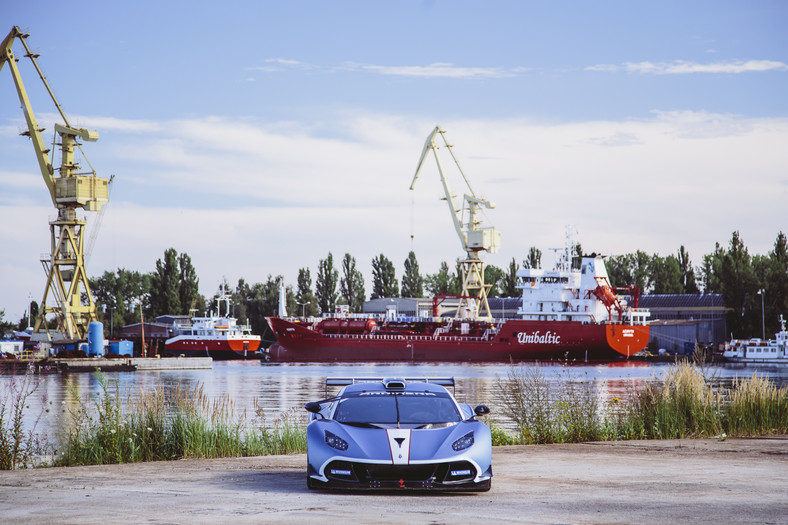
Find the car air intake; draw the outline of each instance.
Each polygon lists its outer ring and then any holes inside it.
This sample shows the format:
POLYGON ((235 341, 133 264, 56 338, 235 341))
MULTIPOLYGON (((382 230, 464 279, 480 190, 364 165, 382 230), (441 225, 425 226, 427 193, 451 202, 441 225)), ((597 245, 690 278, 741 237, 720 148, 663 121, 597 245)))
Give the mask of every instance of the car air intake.
POLYGON ((395 378, 388 378, 383 380, 386 389, 404 389, 406 385, 405 379, 395 378))

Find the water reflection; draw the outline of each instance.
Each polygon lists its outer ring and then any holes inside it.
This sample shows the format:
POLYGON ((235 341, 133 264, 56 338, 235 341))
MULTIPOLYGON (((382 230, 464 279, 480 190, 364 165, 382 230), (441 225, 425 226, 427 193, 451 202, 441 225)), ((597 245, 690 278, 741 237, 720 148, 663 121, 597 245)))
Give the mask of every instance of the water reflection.
MULTIPOLYGON (((209 400, 221 400, 225 395, 232 401, 236 416, 254 414, 255 401, 263 408, 268 421, 291 409, 300 413, 304 403, 333 395, 337 390, 326 390, 324 380, 326 376, 365 376, 386 377, 453 376, 456 381, 455 396, 462 403, 489 405, 493 412, 493 420, 505 428, 510 424, 502 418, 498 396, 498 378, 506 379, 511 366, 497 363, 479 364, 382 364, 378 363, 342 364, 261 364, 255 361, 215 362, 212 370, 113 372, 105 375, 123 396, 136 396, 162 389, 168 398, 173 391, 200 388, 209 400)), ((634 391, 648 383, 661 380, 671 364, 624 363, 562 366, 555 364, 528 363, 521 366, 539 368, 544 377, 554 385, 567 380, 590 382, 602 405, 606 406, 615 399, 624 400, 634 391)), ((79 410, 78 399, 95 398, 102 388, 96 374, 53 375, 36 376, 40 388, 30 398, 25 414, 25 423, 28 429, 34 424, 38 415, 43 414, 36 431, 47 433, 53 440, 64 427, 69 410, 79 410)), ((736 377, 749 378, 754 372, 769 377, 778 386, 788 385, 788 367, 729 365, 715 365, 705 369, 706 376, 711 377, 716 385, 729 386, 736 377)), ((21 376, 0 376, 0 393, 6 392, 10 382, 21 380, 21 376)))

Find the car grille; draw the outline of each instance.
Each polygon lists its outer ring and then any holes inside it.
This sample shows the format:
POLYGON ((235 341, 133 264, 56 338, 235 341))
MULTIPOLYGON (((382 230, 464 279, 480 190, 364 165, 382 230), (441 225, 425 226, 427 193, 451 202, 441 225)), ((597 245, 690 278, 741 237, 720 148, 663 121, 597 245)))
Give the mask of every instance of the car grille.
POLYGON ((441 483, 451 484, 473 480, 476 476, 476 470, 470 462, 464 461, 436 464, 399 465, 383 464, 370 464, 340 461, 333 461, 326 466, 325 475, 330 479, 336 481, 359 482, 379 482, 393 481, 441 483))
POLYGON ((424 481, 435 477, 436 465, 381 465, 371 464, 365 466, 366 476, 369 479, 384 481, 389 481, 402 479, 406 481, 424 481))

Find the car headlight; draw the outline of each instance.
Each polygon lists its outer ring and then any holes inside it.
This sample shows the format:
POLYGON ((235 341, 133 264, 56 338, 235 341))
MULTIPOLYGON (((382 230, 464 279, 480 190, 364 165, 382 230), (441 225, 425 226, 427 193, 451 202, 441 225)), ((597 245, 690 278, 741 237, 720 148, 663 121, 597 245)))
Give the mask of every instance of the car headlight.
POLYGON ((452 443, 452 447, 454 451, 460 451, 466 449, 471 446, 474 442, 474 437, 473 432, 469 432, 469 433, 456 440, 452 443))
POLYGON ((331 447, 341 451, 344 451, 348 449, 348 443, 344 440, 331 432, 326 430, 325 433, 325 442, 331 447))

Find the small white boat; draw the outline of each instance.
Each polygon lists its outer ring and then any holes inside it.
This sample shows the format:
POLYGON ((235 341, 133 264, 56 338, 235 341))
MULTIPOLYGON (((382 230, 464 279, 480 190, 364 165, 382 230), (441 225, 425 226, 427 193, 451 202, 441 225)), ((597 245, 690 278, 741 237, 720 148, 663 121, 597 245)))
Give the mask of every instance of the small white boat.
POLYGON ((783 316, 780 315, 781 331, 777 333, 775 340, 764 340, 757 338, 745 340, 733 340, 727 344, 723 356, 728 361, 742 363, 765 363, 788 364, 788 334, 783 316))

